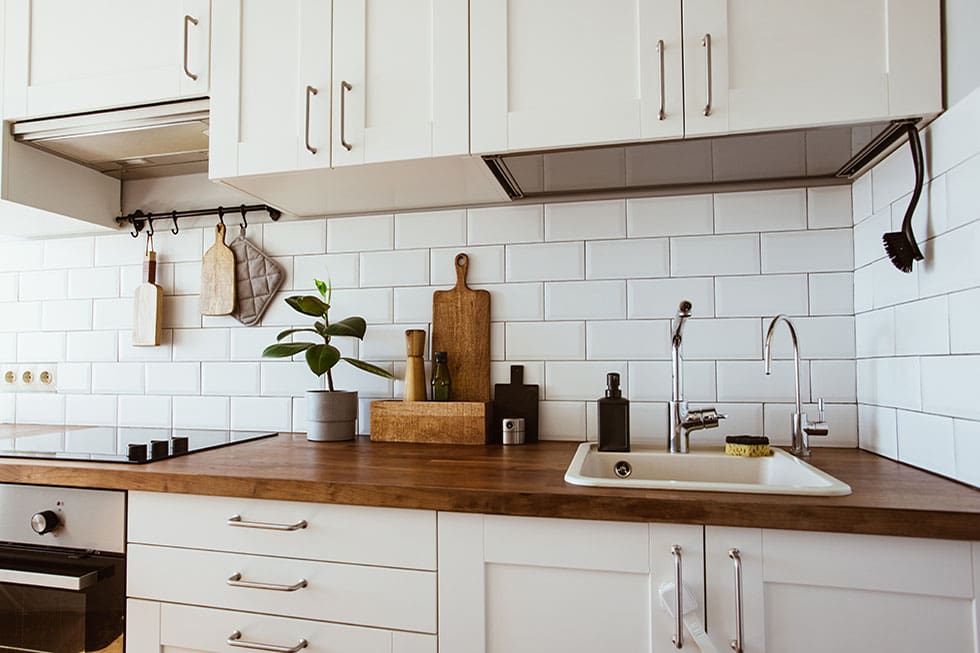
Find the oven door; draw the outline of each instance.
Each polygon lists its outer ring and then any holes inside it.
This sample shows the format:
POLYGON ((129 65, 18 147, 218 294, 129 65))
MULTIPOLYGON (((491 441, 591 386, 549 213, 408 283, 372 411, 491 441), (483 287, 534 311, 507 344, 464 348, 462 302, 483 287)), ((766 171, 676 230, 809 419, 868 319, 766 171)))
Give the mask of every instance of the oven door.
POLYGON ((122 555, 108 555, 9 545, 1 545, 0 550, 0 652, 80 653, 87 651, 107 651, 123 653, 123 642, 125 601, 125 561, 122 555))

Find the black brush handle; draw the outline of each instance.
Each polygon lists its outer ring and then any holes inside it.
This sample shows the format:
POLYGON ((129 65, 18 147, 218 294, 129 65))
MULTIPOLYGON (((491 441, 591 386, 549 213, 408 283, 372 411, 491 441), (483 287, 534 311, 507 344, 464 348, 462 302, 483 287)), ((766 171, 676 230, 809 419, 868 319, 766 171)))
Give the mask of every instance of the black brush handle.
POLYGON ((915 171, 915 183, 911 199, 905 213, 902 225, 902 231, 910 246, 915 261, 925 259, 917 244, 912 228, 912 218, 920 198, 924 182, 924 159, 918 129, 914 123, 910 123, 906 128, 915 171))

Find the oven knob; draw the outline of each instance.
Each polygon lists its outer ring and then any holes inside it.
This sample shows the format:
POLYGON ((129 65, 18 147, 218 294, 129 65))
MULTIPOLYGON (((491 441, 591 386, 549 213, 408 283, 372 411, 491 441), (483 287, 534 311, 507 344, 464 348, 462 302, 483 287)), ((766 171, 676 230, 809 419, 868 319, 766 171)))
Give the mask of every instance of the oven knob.
POLYGON ((50 532, 56 529, 60 524, 60 520, 58 516, 54 511, 46 510, 35 514, 31 518, 31 527, 37 534, 42 535, 50 532))

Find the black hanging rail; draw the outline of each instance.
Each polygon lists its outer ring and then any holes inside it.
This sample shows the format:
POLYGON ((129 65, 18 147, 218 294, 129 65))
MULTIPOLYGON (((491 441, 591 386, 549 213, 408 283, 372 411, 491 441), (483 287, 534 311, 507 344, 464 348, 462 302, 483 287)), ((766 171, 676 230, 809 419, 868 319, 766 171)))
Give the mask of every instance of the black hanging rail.
POLYGON ((272 221, 277 221, 281 216, 281 211, 266 204, 260 204, 248 205, 242 204, 237 206, 229 207, 220 206, 215 208, 174 211, 163 213, 157 213, 151 212, 145 213, 141 210, 137 210, 127 215, 115 218, 116 222, 121 225, 128 223, 132 226, 131 236, 136 238, 143 229, 147 228, 150 235, 154 233, 153 222, 160 220, 170 221, 172 225, 171 232, 175 235, 179 233, 178 220, 184 218, 200 217, 212 215, 217 215, 223 225, 225 215, 239 215, 243 226, 247 227, 246 213, 260 211, 267 212, 272 221))

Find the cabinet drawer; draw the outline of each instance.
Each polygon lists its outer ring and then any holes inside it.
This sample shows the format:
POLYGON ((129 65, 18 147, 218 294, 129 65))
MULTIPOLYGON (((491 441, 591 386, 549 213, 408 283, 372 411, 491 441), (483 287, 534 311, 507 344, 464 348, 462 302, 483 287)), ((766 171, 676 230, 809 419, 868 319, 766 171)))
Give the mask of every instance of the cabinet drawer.
POLYGON ((432 570, 436 569, 436 517, 434 511, 366 507, 256 499, 141 492, 129 492, 129 542, 352 563, 432 570), (254 526, 254 522, 286 526, 305 522, 305 526, 294 530, 274 530, 254 526), (240 521, 230 521, 235 515, 240 521))
POLYGON ((128 597, 185 603, 260 613, 430 633, 436 633, 436 574, 432 572, 353 565, 142 545, 131 545, 128 554, 128 597), (234 586, 228 580, 237 577, 238 582, 293 586, 305 581, 305 585, 291 591, 234 586))
MULTIPOLYGON (((147 606, 158 607, 160 615, 159 646, 152 649, 154 653, 165 647, 214 652, 235 650, 227 644, 228 638, 236 631, 241 634, 241 640, 293 648, 303 638, 308 644, 303 653, 346 651, 357 651, 365 653, 436 653, 436 636, 401 632, 396 632, 326 623, 179 605, 147 603, 147 606)), ((133 639, 127 636, 127 647, 133 639)), ((130 653, 143 653, 140 649, 130 653)))

